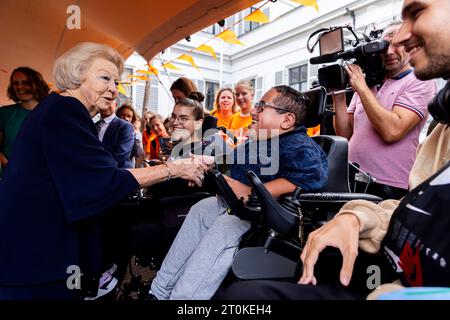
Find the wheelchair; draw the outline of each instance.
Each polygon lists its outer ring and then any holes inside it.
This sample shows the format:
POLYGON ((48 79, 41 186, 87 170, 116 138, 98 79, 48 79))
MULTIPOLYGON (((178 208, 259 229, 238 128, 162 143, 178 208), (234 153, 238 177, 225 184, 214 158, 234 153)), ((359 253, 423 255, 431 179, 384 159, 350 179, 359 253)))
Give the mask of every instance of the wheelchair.
MULTIPOLYGON (((250 171, 248 177, 252 187, 252 192, 246 205, 242 199, 237 198, 219 171, 210 171, 208 175, 215 181, 217 194, 222 197, 227 204, 231 213, 242 219, 250 221, 252 226, 248 233, 244 236, 232 266, 233 275, 241 280, 262 279, 285 279, 289 280, 298 279, 301 272, 301 266, 299 259, 302 248, 309 233, 321 226, 334 216, 343 205, 349 201, 357 199, 361 199, 377 203, 383 199, 373 195, 362 193, 349 193, 349 183, 342 183, 342 176, 348 166, 344 158, 340 167, 335 165, 329 173, 328 185, 322 193, 303 193, 298 187, 293 194, 282 196, 278 202, 272 197, 256 174, 250 171)), ((334 146, 327 151, 347 147, 341 137, 314 137, 314 141, 325 142, 334 146)), ((329 162, 335 154, 342 155, 343 153, 336 151, 327 153, 329 162)))
MULTIPOLYGON (((311 138, 319 144, 327 155, 329 168, 327 185, 322 192, 314 193, 305 193, 299 188, 292 194, 281 197, 279 201, 275 200, 267 190, 259 178, 252 172, 248 172, 248 177, 254 192, 249 196, 249 200, 245 206, 242 199, 237 199, 219 172, 211 172, 219 196, 223 197, 231 212, 241 218, 252 222, 252 227, 243 240, 233 262, 232 269, 234 276, 241 280, 260 279, 298 279, 301 271, 301 265, 299 259, 301 251, 309 233, 321 226, 333 217, 346 202, 353 200, 360 199, 379 203, 382 199, 376 196, 365 193, 358 193, 352 192, 350 184, 348 152, 348 140, 342 137, 320 135, 311 138)), ((304 92, 311 100, 311 106, 307 111, 307 126, 311 127, 319 125, 325 110, 326 90, 322 87, 318 87, 311 90, 304 92)))

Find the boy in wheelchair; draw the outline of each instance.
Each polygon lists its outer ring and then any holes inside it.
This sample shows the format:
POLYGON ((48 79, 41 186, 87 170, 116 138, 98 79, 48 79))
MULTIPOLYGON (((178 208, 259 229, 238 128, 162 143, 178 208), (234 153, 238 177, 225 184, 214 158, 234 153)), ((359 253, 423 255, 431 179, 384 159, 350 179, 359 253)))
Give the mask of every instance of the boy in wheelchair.
MULTIPOLYGON (((327 161, 325 153, 306 134, 305 115, 309 100, 305 95, 287 86, 278 86, 272 88, 265 94, 252 112, 252 124, 251 131, 255 133, 253 138, 236 149, 230 166, 231 176, 227 181, 238 198, 245 198, 251 193, 246 174, 250 169, 258 175, 272 195, 276 198, 283 194, 292 193, 298 186, 307 192, 319 191, 326 184, 327 174, 327 161)), ((210 197, 199 202, 191 208, 156 277, 152 283, 150 293, 158 299, 210 299, 222 282, 229 271, 234 255, 237 250, 242 236, 250 227, 250 223, 228 213, 225 204, 216 197, 210 197)))

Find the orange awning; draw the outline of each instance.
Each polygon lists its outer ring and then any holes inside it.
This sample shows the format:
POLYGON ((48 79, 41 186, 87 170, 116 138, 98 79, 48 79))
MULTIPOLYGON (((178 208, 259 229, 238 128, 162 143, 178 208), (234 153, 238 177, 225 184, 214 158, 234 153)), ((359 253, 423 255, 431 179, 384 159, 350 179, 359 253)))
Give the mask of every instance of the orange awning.
POLYGON ((188 36, 258 2, 257 0, 130 0, 126 1, 107 0, 0 0, 0 105, 7 104, 6 89, 11 71, 18 66, 25 65, 40 71, 48 82, 54 83, 51 74, 52 64, 55 58, 78 42, 90 41, 108 44, 117 49, 126 59, 134 50, 149 60, 161 51, 188 36), (66 22, 70 15, 67 11, 68 6, 77 4, 81 10, 81 30, 70 30, 66 29, 66 22))

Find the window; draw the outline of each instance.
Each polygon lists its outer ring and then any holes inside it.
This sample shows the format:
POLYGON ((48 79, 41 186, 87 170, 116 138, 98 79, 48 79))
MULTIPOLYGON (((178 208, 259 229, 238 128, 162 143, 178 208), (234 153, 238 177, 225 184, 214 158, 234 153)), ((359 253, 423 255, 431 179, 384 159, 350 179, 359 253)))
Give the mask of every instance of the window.
POLYGON ((145 91, 145 85, 141 83, 136 83, 134 87, 135 91, 135 97, 134 104, 138 113, 138 114, 142 114, 143 107, 143 103, 145 91))
POLYGON ((216 23, 214 23, 214 24, 202 30, 205 32, 214 35, 218 35, 221 31, 221 27, 216 23))
POLYGON ((283 76, 283 71, 278 71, 276 72, 275 73, 275 85, 282 85, 284 83, 283 76))
POLYGON ((133 69, 128 67, 125 67, 124 71, 121 78, 122 86, 126 93, 125 95, 119 92, 118 96, 118 100, 119 106, 126 103, 131 103, 132 101, 132 86, 130 85, 130 81, 131 81, 130 77, 133 73, 133 69))
POLYGON ((303 91, 308 89, 308 66, 309 65, 306 64, 299 66, 289 69, 289 85, 295 89, 299 91, 303 91))
POLYGON ((263 77, 255 77, 257 78, 250 80, 252 81, 255 93, 254 99, 255 101, 256 102, 260 100, 264 92, 263 77))
POLYGON ((203 92, 205 92, 205 81, 200 79, 197 80, 197 85, 198 91, 203 92))
POLYGON ((159 92, 159 84, 158 80, 154 77, 152 76, 151 82, 150 97, 149 101, 150 99, 149 111, 156 112, 157 114, 158 110, 158 108, 159 96, 158 98, 159 92))
MULTIPOLYGON (((238 34, 239 36, 256 29, 262 25, 261 23, 253 22, 245 20, 240 23, 239 24, 238 34)), ((247 16, 251 13, 258 9, 254 7, 249 8, 245 10, 246 11, 241 12, 243 18, 247 16)), ((262 12, 268 16, 269 16, 269 8, 267 8, 262 10, 262 12)))
MULTIPOLYGON (((150 84, 149 101, 147 107, 147 111, 158 112, 158 108, 159 84, 157 79, 152 78, 150 84)), ((144 108, 145 86, 145 82, 139 82, 134 85, 135 91, 135 98, 134 102, 136 109, 135 111, 139 114, 142 114, 142 111, 144 108)))
POLYGON ((235 15, 233 15, 223 20, 225 21, 224 27, 221 27, 218 23, 218 22, 202 30, 205 32, 213 35, 217 35, 223 31, 225 29, 234 25, 236 18, 235 20, 235 15))
MULTIPOLYGON (((244 34, 257 28, 261 25, 261 23, 253 22, 245 20, 244 21, 244 34)), ((249 9, 249 13, 247 10, 245 14, 246 16, 251 13, 255 11, 258 8, 252 7, 249 9)))
POLYGON ((205 84, 205 106, 208 110, 212 110, 214 107, 214 102, 215 94, 219 87, 219 84, 217 83, 210 82, 206 81, 205 84))

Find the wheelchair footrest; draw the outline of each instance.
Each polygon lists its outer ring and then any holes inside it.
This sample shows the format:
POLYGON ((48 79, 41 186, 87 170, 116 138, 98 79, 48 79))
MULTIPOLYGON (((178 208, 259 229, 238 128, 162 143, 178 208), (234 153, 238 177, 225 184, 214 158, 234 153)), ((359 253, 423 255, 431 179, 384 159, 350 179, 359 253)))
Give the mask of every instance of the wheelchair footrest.
POLYGON ((234 259, 232 266, 233 273, 240 279, 244 280, 259 279, 297 279, 299 275, 298 263, 275 253, 270 251, 267 253, 263 247, 247 247, 238 251, 234 259))

